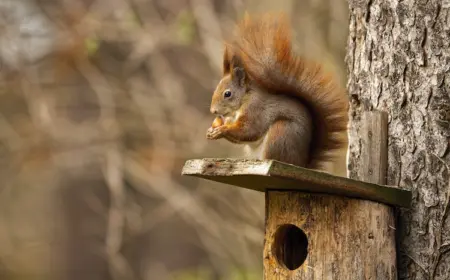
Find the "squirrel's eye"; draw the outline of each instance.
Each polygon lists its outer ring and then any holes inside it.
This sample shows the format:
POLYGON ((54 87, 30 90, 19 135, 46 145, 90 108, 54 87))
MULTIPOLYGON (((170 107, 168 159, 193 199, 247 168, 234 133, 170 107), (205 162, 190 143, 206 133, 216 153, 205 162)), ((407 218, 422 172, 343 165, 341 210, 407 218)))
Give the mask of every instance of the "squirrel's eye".
POLYGON ((230 90, 226 90, 224 93, 224 97, 227 98, 231 97, 232 94, 230 90))

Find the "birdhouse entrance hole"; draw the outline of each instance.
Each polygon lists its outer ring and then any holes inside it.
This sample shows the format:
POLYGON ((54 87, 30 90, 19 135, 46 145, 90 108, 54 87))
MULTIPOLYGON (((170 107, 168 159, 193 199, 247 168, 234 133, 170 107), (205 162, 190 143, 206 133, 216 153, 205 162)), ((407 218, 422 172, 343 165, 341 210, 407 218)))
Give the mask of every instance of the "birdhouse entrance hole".
POLYGON ((306 259, 308 252, 308 240, 306 235, 301 229, 294 225, 289 224, 282 225, 276 230, 272 247, 272 253, 280 265, 290 270, 294 270, 298 268, 303 264, 306 259))

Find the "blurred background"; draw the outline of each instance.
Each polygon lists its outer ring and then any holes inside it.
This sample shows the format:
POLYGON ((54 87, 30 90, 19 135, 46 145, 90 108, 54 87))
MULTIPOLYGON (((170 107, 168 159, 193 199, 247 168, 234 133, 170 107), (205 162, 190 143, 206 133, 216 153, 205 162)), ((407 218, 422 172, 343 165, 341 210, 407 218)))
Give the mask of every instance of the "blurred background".
MULTIPOLYGON (((182 165, 189 158, 239 156, 240 149, 224 141, 206 141, 205 134, 213 119, 209 112, 210 97, 221 76, 222 38, 231 32, 234 23, 244 12, 285 11, 292 17, 298 50, 320 61, 345 85, 346 69, 344 61, 348 26, 347 22, 348 8, 345 0, 247 0, 0 0, 0 279, 96 279, 131 280, 138 279, 217 280, 262 279, 262 252, 264 235, 264 194, 197 179, 180 176, 182 165)), ((340 165, 336 171, 345 171, 345 165, 340 165)))

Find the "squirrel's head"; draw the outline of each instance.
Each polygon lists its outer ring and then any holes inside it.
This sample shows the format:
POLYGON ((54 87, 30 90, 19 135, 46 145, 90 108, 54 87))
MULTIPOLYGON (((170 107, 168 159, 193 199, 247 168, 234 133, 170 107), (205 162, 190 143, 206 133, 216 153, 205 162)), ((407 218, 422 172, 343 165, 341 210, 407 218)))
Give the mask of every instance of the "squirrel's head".
POLYGON ((241 106, 244 100, 246 94, 248 90, 247 76, 243 68, 239 67, 234 67, 230 72, 223 77, 217 86, 214 92, 211 103, 210 110, 212 114, 225 116, 238 110, 241 106))

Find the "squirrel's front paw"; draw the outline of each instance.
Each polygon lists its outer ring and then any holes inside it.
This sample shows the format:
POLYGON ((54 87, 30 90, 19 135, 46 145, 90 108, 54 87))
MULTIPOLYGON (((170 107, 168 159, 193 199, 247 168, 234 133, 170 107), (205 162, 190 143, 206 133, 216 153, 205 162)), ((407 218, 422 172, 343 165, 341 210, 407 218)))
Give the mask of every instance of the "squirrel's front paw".
POLYGON ((214 127, 216 128, 211 127, 207 130, 207 134, 206 135, 207 139, 211 140, 215 140, 221 138, 222 138, 223 135, 221 134, 223 133, 222 126, 218 126, 220 127, 214 127))

